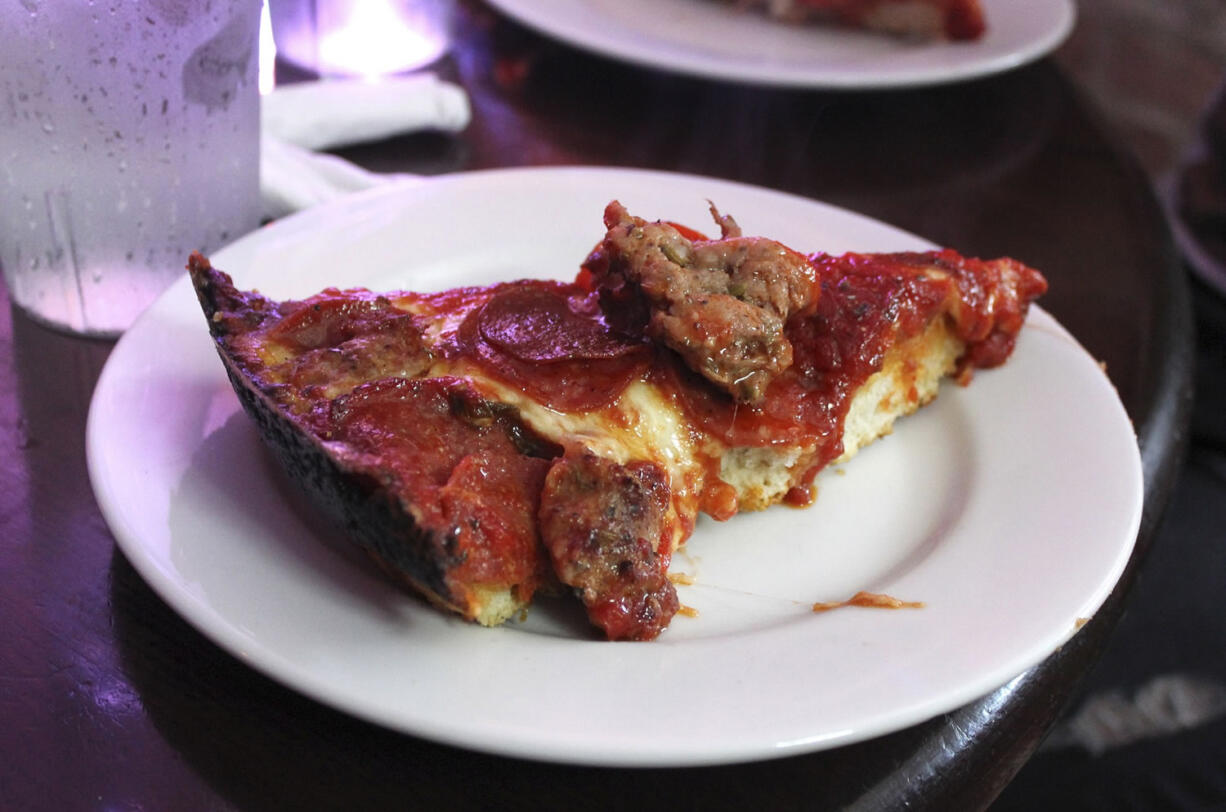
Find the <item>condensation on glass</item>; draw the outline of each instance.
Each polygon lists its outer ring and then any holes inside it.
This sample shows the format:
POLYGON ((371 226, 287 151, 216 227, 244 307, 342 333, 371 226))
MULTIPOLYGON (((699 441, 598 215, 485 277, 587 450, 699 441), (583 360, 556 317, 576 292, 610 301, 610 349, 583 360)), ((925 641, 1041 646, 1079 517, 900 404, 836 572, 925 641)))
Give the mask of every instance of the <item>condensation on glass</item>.
POLYGON ((114 335, 122 331, 171 282, 180 276, 191 250, 213 251, 259 225, 259 113, 257 40, 261 0, 18 0, 0 6, 0 260, 12 301, 42 322, 78 333, 114 335))

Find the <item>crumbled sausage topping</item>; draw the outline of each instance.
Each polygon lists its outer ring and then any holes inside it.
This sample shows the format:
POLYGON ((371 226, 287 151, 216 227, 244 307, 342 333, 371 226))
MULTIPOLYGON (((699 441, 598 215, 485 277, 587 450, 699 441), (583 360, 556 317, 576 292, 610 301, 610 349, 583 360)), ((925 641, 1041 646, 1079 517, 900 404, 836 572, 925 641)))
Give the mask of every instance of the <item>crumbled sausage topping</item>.
POLYGON ((670 223, 650 223, 632 215, 616 200, 607 206, 604 217, 607 233, 599 251, 601 260, 592 264, 601 286, 641 299, 644 333, 677 352, 692 369, 739 401, 754 403, 762 399, 772 379, 792 364, 792 348, 783 331, 790 316, 814 309, 821 289, 808 258, 771 239, 744 236, 734 220, 711 206, 711 212, 722 232, 719 240, 690 239, 670 223))

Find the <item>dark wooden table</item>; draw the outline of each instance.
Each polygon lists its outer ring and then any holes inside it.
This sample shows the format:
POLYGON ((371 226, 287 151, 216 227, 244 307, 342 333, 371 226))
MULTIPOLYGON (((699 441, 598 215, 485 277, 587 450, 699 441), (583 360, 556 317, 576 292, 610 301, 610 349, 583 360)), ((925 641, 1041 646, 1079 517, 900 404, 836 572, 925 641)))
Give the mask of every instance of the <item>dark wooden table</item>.
POLYGON ((48 332, 0 300, 0 797, 1 809, 650 809, 976 808, 986 806, 1029 757, 1104 646, 1127 601, 1171 488, 1187 422, 1191 374, 1187 292, 1160 212, 1133 160, 1116 147, 1063 74, 1048 60, 1001 76, 952 86, 903 92, 834 93, 760 88, 696 80, 626 67, 547 42, 474 3, 464 5, 459 45, 439 70, 470 90, 474 111, 472 127, 458 137, 422 133, 345 152, 371 167, 434 173, 514 165, 594 164, 667 168, 776 187, 851 208, 974 255, 1013 255, 1044 270, 1052 284, 1043 304, 1106 366, 1141 436, 1146 502, 1137 550, 1117 589, 1094 619, 1049 659, 975 703, 910 729, 837 750, 755 764, 676 770, 618 770, 549 765, 469 753, 381 729, 312 702, 261 676, 209 642, 161 602, 118 551, 93 499, 85 469, 84 428, 91 391, 112 344, 48 332))

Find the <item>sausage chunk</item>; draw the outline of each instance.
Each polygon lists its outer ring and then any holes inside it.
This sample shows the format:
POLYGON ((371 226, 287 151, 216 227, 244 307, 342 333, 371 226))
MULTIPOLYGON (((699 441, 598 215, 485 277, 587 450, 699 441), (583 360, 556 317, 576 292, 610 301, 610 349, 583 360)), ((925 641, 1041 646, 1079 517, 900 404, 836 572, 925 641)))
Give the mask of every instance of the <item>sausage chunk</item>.
POLYGON ((575 589, 585 604, 590 620, 612 640, 649 640, 657 637, 680 607, 677 595, 666 573, 668 558, 657 553, 668 526, 670 490, 665 472, 653 462, 617 463, 586 452, 568 454, 556 461, 547 475, 541 497, 540 516, 541 536, 559 580, 575 589))
POLYGON ((689 239, 675 226, 661 222, 649 223, 632 215, 616 200, 605 208, 606 237, 587 265, 601 287, 622 299, 639 299, 640 329, 678 353, 688 366, 737 400, 752 403, 760 401, 773 378, 792 364, 792 348, 783 331, 791 315, 812 311, 821 291, 813 268, 806 257, 773 240, 743 236, 735 221, 710 207, 723 236, 717 240, 689 239))

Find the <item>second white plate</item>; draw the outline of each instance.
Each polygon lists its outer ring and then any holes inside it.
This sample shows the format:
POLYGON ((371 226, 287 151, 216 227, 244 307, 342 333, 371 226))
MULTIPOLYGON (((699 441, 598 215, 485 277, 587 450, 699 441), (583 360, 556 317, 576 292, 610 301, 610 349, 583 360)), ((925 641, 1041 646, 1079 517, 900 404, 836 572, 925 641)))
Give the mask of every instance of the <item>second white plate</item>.
POLYGON ((490 0, 491 4, 512 17, 556 39, 605 56, 656 69, 744 83, 818 88, 898 88, 936 84, 985 76, 1018 67, 1040 57, 1057 47, 1072 30, 1076 14, 1072 0, 982 0, 989 28, 982 38, 973 42, 915 41, 832 26, 792 26, 710 0, 490 0))

